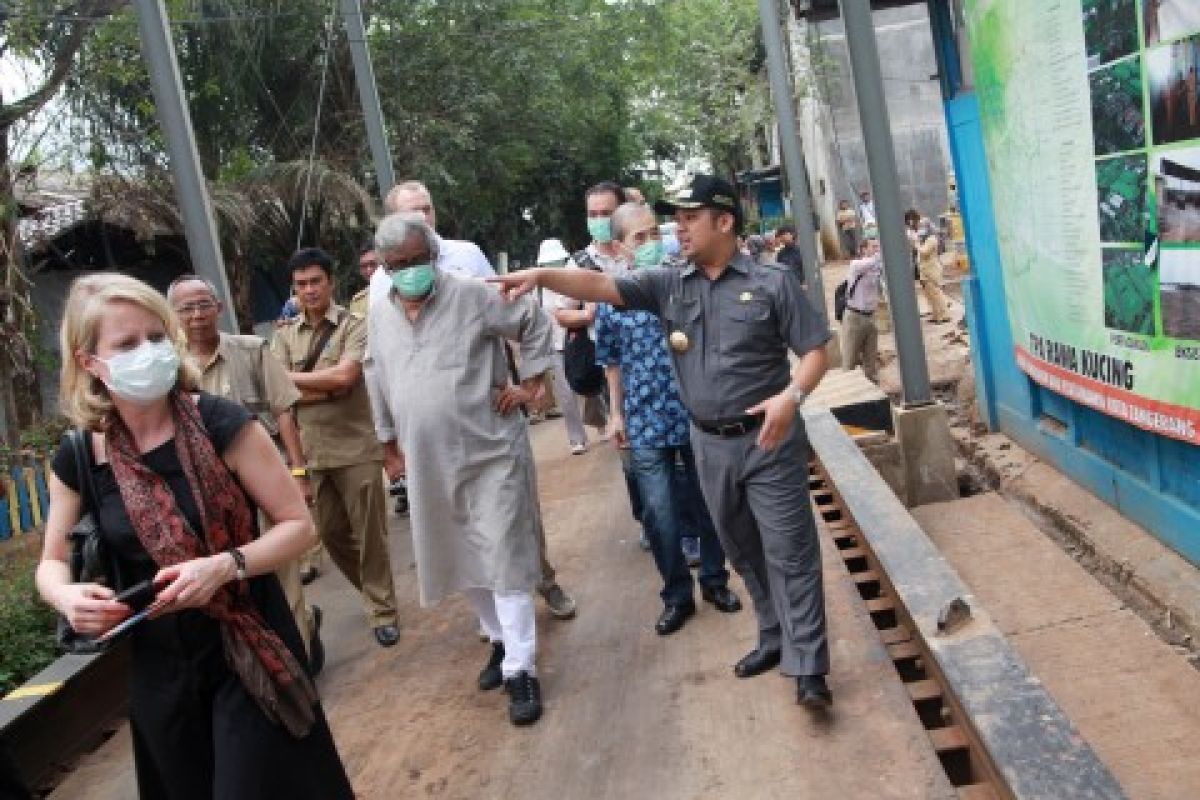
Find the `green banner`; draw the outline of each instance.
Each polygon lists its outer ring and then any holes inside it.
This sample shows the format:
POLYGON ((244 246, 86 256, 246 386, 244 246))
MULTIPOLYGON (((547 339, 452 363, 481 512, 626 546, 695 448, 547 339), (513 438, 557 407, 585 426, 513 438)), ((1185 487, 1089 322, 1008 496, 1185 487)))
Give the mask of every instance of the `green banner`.
POLYGON ((1020 367, 1035 381, 1070 398, 1158 434, 1200 443, 1200 0, 967 0, 967 26, 990 176, 1009 315, 1020 367))

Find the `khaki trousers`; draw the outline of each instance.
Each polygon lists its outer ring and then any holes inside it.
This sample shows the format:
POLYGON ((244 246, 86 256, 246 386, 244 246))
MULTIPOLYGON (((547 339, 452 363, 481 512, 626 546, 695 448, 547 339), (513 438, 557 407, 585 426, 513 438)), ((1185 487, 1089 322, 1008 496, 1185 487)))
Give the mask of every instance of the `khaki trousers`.
POLYGON ((311 471, 314 496, 313 513, 319 535, 331 559, 341 572, 362 594, 365 611, 373 627, 396 624, 396 600, 387 541, 386 499, 381 480, 381 462, 373 460, 364 463, 329 469, 315 469, 311 471))
POLYGON ((940 262, 935 259, 920 261, 918 269, 920 284, 930 308, 931 316, 931 321, 946 321, 949 317, 946 298, 941 288, 942 274, 942 268, 940 262))
POLYGON ((873 315, 862 314, 847 307, 842 324, 842 368, 848 371, 859 365, 863 366, 863 371, 867 378, 874 382, 878 380, 878 332, 873 315))

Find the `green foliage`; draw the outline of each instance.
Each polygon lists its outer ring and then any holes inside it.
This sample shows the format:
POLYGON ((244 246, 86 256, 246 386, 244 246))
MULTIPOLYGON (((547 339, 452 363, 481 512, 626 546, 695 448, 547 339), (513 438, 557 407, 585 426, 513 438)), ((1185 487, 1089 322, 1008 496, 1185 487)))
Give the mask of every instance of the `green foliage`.
MULTIPOLYGON (((750 0, 375 0, 365 3, 369 43, 398 179, 417 178, 432 188, 444 234, 477 240, 490 251, 507 250, 518 257, 530 255, 541 237, 559 236, 578 246, 586 241, 582 194, 587 185, 609 178, 631 184, 663 163, 700 155, 726 175, 747 166, 767 113, 756 5, 750 0)), ((329 4, 257 0, 208 0, 200 13, 191 0, 169 0, 176 46, 203 165, 210 180, 241 181, 269 164, 307 160, 315 127, 318 159, 370 187, 373 173, 344 28, 334 25, 324 102, 318 107, 329 4)), ((75 111, 90 121, 101 144, 87 143, 93 164, 136 173, 166 165, 134 16, 127 10, 96 30, 68 87, 75 111)))
POLYGON ((15 550, 0 555, 3 560, 0 564, 0 695, 6 694, 53 661, 56 655, 54 633, 55 613, 38 598, 34 584, 35 557, 15 550))

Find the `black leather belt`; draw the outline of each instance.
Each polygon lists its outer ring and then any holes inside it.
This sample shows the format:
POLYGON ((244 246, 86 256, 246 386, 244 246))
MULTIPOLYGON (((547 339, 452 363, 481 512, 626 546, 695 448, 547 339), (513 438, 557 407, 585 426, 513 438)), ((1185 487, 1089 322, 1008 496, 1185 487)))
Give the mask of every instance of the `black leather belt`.
POLYGON ((847 306, 847 310, 855 312, 857 314, 864 316, 873 316, 874 312, 863 311, 849 306, 847 306))
POLYGON ((724 438, 743 435, 758 428, 763 422, 764 414, 755 414, 722 420, 710 421, 703 421, 692 418, 693 424, 700 430, 708 434, 724 438))

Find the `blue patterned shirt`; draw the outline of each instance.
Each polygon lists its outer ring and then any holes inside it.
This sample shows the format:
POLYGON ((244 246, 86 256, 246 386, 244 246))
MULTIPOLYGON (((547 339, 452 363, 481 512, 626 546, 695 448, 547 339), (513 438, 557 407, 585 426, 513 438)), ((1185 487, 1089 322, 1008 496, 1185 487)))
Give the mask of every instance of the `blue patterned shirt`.
POLYGON ((644 449, 680 446, 689 443, 689 417, 680 398, 662 324, 656 315, 642 311, 618 311, 605 303, 598 306, 595 325, 597 361, 602 365, 619 367, 624 394, 623 410, 627 437, 631 448, 644 449))

